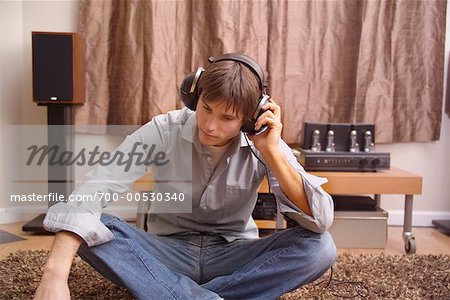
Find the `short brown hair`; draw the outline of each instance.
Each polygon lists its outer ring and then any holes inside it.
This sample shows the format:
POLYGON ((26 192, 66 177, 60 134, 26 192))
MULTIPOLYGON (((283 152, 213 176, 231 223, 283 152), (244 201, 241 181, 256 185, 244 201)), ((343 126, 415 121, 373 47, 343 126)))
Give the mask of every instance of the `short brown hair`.
POLYGON ((225 101, 227 109, 231 108, 234 113, 239 116, 243 116, 243 121, 245 122, 253 117, 258 101, 262 94, 261 85, 257 76, 247 67, 243 64, 235 61, 224 60, 213 63, 207 67, 199 80, 200 94, 202 101, 207 102, 212 102, 225 101))

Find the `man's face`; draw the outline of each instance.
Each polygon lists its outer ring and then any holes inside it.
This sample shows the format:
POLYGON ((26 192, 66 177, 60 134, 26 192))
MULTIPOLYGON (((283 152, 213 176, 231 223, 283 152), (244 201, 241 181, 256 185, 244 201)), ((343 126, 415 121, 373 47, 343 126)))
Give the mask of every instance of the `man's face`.
POLYGON ((235 114, 230 107, 227 111, 225 101, 219 101, 212 103, 206 103, 200 98, 197 104, 196 113, 199 139, 202 144, 208 146, 222 146, 228 143, 233 138, 240 133, 240 129, 242 125, 242 117, 235 114))

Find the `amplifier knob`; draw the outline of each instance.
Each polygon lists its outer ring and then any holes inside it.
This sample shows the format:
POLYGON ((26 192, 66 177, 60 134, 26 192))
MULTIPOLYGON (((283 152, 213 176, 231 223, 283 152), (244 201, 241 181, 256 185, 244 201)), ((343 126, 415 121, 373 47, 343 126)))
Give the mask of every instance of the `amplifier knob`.
POLYGON ((381 159, 376 158, 372 160, 371 164, 374 166, 375 166, 379 165, 381 161, 379 160, 381 159))

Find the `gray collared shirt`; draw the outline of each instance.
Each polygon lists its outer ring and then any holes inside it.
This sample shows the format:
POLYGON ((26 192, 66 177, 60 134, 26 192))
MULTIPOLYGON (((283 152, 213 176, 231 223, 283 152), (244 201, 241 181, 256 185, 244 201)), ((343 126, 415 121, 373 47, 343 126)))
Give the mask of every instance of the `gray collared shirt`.
MULTIPOLYGON (((205 232, 221 235, 229 241, 242 238, 258 238, 257 226, 251 216, 257 199, 257 192, 265 174, 265 168, 251 152, 249 146, 260 159, 264 160, 251 141, 247 140, 242 133, 232 140, 229 147, 216 165, 212 164, 211 151, 199 142, 195 112, 184 109, 157 116, 127 137, 116 150, 128 154, 133 147, 147 155, 150 148, 142 145, 155 145, 157 150, 165 153, 170 162, 167 166, 151 168, 155 181, 154 192, 163 192, 167 186, 167 181, 175 182, 177 191, 185 191, 190 200, 188 210, 169 212, 155 202, 151 204, 147 219, 147 227, 149 232, 160 235, 181 234, 195 232, 205 232)), ((290 201, 282 191, 272 172, 268 168, 270 188, 275 195, 281 212, 288 216, 302 226, 314 232, 323 232, 331 226, 333 218, 333 199, 320 187, 328 180, 306 173, 284 141, 280 139, 280 146, 286 158, 292 166, 303 178, 304 189, 312 212, 312 217, 306 214, 290 201)), ((55 232, 65 230, 72 231, 82 237, 89 246, 99 245, 113 239, 113 235, 100 220, 101 210, 108 204, 105 200, 99 201, 75 201, 57 204, 49 208, 44 223, 45 230, 55 232)), ((123 166, 112 164, 105 166, 99 166, 94 170, 86 174, 84 183, 71 194, 74 195, 92 195, 96 193, 124 193, 129 191, 134 182, 146 173, 148 167, 143 164, 133 164, 125 171, 123 166)))

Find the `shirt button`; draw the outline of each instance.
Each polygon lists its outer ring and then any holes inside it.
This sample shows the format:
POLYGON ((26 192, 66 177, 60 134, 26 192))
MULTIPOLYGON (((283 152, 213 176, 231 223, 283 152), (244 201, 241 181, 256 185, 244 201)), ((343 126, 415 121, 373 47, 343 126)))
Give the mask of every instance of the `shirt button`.
POLYGON ((211 156, 207 156, 207 158, 206 158, 209 163, 211 163, 211 159, 212 160, 211 156))

